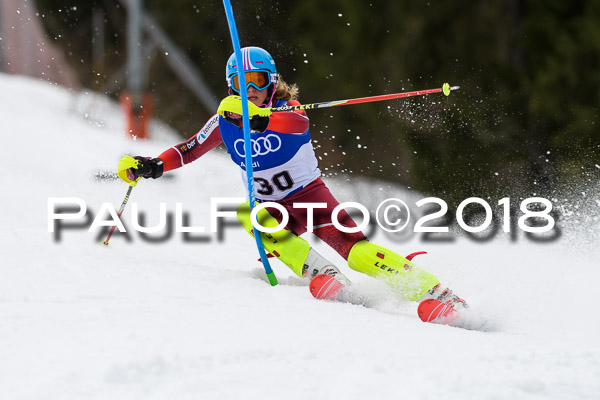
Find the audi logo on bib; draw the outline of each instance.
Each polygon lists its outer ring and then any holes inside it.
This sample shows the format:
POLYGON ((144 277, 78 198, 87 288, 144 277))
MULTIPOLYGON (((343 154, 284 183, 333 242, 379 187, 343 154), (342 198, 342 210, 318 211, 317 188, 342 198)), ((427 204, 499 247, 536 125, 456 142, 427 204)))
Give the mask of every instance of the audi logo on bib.
MULTIPOLYGON (((264 137, 260 137, 256 139, 251 139, 252 153, 253 157, 265 155, 269 153, 278 151, 281 147, 281 139, 277 136, 273 134, 269 134, 264 137)), ((241 157, 245 157, 244 139, 237 139, 234 143, 234 148, 237 154, 241 157)))

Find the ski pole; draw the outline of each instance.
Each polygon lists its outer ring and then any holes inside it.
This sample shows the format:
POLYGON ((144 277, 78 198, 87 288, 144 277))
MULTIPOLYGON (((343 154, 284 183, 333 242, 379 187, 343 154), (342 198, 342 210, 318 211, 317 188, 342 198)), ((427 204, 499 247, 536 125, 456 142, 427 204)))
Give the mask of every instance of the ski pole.
MULTIPOLYGON (((119 211, 118 213, 118 217, 120 218, 128 201, 133 188, 133 185, 129 185, 128 191, 127 192, 125 196, 119 211)), ((102 242, 103 245, 107 246, 109 245, 109 241, 117 226, 115 224, 111 229, 105 241, 102 242)))
POLYGON ((454 86, 450 87, 449 83, 444 83, 442 88, 431 89, 383 95, 334 101, 308 104, 306 104, 295 106, 286 106, 271 108, 272 112, 289 111, 315 109, 354 104, 373 102, 424 95, 441 92, 445 95, 448 96, 452 90, 458 90, 460 86, 454 86))
MULTIPOLYGON (((251 141, 250 137, 248 101, 246 91, 242 90, 240 92, 242 103, 243 129, 244 140, 246 169, 247 182, 250 210, 252 210, 255 205, 253 170, 251 141)), ((245 74, 242 59, 242 53, 233 11, 230 0, 223 0, 225 10, 237 64, 240 87, 246 87, 245 74)), ((259 254, 269 282, 273 286, 277 285, 278 281, 268 261, 261 235, 257 228, 253 226, 253 231, 259 254)))

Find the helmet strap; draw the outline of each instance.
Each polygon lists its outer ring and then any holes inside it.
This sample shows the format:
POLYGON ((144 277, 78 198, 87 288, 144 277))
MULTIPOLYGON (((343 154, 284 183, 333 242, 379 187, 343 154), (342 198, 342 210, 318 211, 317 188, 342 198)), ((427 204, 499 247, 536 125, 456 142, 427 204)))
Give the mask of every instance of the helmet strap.
POLYGON ((271 91, 269 102, 265 104, 265 107, 273 107, 273 103, 274 95, 276 91, 279 78, 279 74, 270 74, 271 76, 271 84, 269 89, 267 89, 271 91))
POLYGON ((276 87, 275 84, 271 84, 269 89, 267 89, 271 91, 270 97, 268 102, 263 104, 262 107, 268 108, 273 106, 273 101, 274 95, 276 91, 276 87))

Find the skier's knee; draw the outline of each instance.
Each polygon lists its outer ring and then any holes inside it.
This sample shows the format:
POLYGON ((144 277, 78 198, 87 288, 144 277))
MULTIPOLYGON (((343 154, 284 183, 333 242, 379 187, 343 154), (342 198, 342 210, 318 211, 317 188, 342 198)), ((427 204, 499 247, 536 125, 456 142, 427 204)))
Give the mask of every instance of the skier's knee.
POLYGON ((245 201, 238 206, 236 210, 236 217, 242 226, 246 231, 251 232, 252 228, 250 217, 250 212, 249 201, 245 201))
MULTIPOLYGON (((236 216, 239 222, 247 232, 253 232, 253 227, 251 219, 251 211, 249 205, 249 201, 246 201, 238 206, 236 210, 236 216)), ((267 209, 263 208, 258 210, 256 218, 258 223, 263 227, 268 228, 278 227, 279 223, 276 218, 271 215, 267 209)), ((283 231, 283 228, 280 230, 283 231)))
MULTIPOLYGON (((261 237, 266 250, 285 264, 295 273, 301 278, 303 275, 304 262, 310 249, 308 242, 307 242, 290 231, 283 228, 281 230, 271 233, 261 233, 261 237)), ((253 227, 251 221, 250 214, 249 202, 247 201, 238 206, 236 213, 237 219, 247 232, 253 235, 253 227)), ((257 212, 257 221, 261 226, 270 228, 278 226, 279 222, 264 208, 257 212)))

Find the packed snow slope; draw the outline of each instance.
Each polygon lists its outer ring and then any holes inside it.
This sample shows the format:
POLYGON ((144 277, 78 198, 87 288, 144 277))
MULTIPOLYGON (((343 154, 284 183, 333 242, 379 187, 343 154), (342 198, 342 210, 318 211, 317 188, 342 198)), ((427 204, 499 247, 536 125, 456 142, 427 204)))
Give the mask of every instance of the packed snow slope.
MULTIPOLYGON (((492 241, 476 242, 463 235, 450 242, 424 242, 421 234, 399 241, 375 231, 371 240, 404 254, 423 249, 430 253, 416 258, 416 263, 432 272, 469 302, 475 316, 484 323, 476 330, 422 323, 416 315, 416 304, 404 300, 384 284, 350 270, 339 256, 307 235, 307 239, 354 280, 356 289, 369 299, 365 305, 319 301, 311 297, 307 285, 276 260, 271 262, 281 284, 273 288, 266 282, 253 240, 229 219, 221 238, 211 233, 190 233, 193 242, 186 241, 180 232, 157 242, 146 241, 137 232, 113 237, 110 249, 99 245, 99 233, 88 233, 91 220, 65 221, 85 227, 60 231, 60 241, 48 229, 48 204, 50 198, 80 198, 86 203, 88 215, 97 214, 104 202, 119 208, 128 185, 110 178, 122 154, 155 156, 180 140, 166 127, 153 124, 153 141, 134 141, 125 136, 120 108, 97 94, 68 92, 62 88, 20 77, 0 75, 1 183, 0 212, 0 398, 5 399, 402 399, 593 399, 600 393, 600 326, 596 288, 600 280, 597 220, 581 229, 567 230, 560 239, 542 245, 519 233, 513 242, 501 233, 492 241)), ((123 217, 127 226, 132 227, 133 202, 147 215, 144 226, 157 224, 161 201, 171 213, 179 202, 190 217, 187 225, 210 227, 210 198, 245 197, 239 172, 224 152, 215 151, 160 180, 145 180, 135 187, 123 217)), ((352 176, 324 178, 341 201, 397 197, 413 202, 421 196, 380 182, 367 182, 352 176)))

